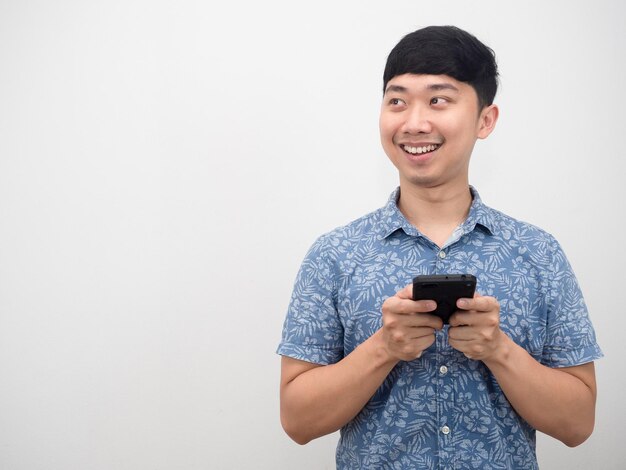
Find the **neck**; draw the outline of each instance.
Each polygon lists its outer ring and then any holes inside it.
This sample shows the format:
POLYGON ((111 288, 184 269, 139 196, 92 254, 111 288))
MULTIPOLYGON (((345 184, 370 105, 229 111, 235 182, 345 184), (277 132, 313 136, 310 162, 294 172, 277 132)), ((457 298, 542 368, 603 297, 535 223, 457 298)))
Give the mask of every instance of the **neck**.
POLYGON ((428 237, 436 244, 441 247, 456 228, 467 218, 472 201, 472 197, 469 188, 469 184, 450 186, 422 187, 405 185, 401 183, 400 198, 398 202, 398 208, 412 225, 416 227, 420 232, 428 237))

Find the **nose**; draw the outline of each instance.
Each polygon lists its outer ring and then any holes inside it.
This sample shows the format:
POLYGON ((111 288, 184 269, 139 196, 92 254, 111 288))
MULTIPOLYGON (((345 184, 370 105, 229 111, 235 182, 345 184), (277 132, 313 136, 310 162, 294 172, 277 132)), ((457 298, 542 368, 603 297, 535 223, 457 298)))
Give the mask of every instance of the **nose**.
POLYGON ((403 126, 403 132, 410 134, 428 134, 432 132, 432 123, 431 123, 429 110, 425 109, 420 106, 412 106, 406 114, 406 119, 403 126))

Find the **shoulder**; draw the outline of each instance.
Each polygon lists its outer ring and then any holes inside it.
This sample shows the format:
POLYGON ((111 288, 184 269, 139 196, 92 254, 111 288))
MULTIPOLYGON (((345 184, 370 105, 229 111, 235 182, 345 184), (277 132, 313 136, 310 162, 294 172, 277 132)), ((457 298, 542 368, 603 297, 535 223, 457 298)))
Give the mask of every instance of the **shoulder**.
POLYGON ((470 220, 484 227, 491 237, 493 243, 506 245, 511 247, 520 246, 535 247, 553 246, 556 244, 556 240, 551 234, 539 227, 531 223, 519 219, 491 207, 484 203, 475 188, 471 187, 471 190, 474 197, 474 202, 470 211, 470 220))
POLYGON ((552 234, 534 224, 520 220, 495 209, 487 208, 493 222, 493 236, 497 242, 506 245, 511 248, 514 248, 517 255, 531 260, 546 267, 553 266, 556 259, 564 257, 560 244, 552 234))
POLYGON ((377 250, 376 241, 378 240, 377 221, 380 216, 380 210, 376 210, 342 226, 336 228, 318 237, 308 251, 301 265, 296 284, 306 285, 312 283, 323 287, 329 291, 333 291, 341 278, 355 267, 355 259, 359 259, 364 246, 368 246, 373 250, 377 250))
POLYGON ((526 243, 536 243, 540 244, 544 243, 553 244, 557 242, 554 236, 545 230, 531 223, 517 219, 498 210, 491 208, 487 208, 491 216, 494 223, 494 233, 501 238, 508 240, 515 240, 526 243))
POLYGON ((357 247, 364 243, 368 243, 378 241, 381 237, 380 223, 384 217, 385 208, 381 208, 362 216, 344 225, 338 227, 318 237, 311 248, 309 253, 316 253, 326 257, 335 258, 341 257, 341 255, 352 251, 357 247))

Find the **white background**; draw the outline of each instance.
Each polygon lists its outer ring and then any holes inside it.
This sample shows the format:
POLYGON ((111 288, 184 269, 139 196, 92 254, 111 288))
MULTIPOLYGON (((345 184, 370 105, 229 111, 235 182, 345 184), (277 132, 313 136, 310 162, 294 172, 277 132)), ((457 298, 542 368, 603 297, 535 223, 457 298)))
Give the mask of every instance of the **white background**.
POLYGON ((303 255, 318 235, 383 205, 398 179, 380 147, 377 126, 384 62, 389 51, 404 34, 429 24, 454 24, 468 30, 496 51, 501 72, 500 120, 494 134, 475 148, 470 178, 487 204, 546 229, 560 240, 580 280, 605 357, 597 363, 599 393, 595 434, 581 447, 572 450, 546 436, 538 436, 538 456, 543 469, 619 469, 626 460, 622 429, 625 417, 623 272, 624 266, 624 116, 626 94, 624 7, 618 1, 499 2, 405 1, 227 2, 144 0, 78 1, 0 1, 0 470, 89 469, 334 469, 335 434, 301 447, 291 442, 280 428, 278 408, 279 357, 275 353, 293 281, 303 255))

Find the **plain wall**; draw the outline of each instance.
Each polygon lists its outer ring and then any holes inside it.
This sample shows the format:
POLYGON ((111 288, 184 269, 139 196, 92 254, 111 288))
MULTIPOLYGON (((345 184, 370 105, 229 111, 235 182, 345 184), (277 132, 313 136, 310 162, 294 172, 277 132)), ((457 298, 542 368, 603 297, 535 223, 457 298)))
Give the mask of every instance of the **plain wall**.
POLYGON ((304 254, 317 236, 383 205, 398 179, 380 146, 377 126, 384 62, 389 51, 404 34, 429 24, 455 24, 473 33, 496 51, 501 72, 500 117, 495 133, 475 148, 470 178, 487 204, 552 232, 563 245, 582 286, 605 358, 597 362, 599 390, 596 431, 585 444, 572 450, 543 434, 537 439, 541 469, 623 469, 626 453, 621 431, 625 416, 623 358, 626 354, 622 277, 625 200, 624 112, 626 101, 624 4, 610 0, 533 2, 398 1, 224 2, 147 0, 75 1, 0 1, 0 470, 297 469, 334 469, 335 434, 301 447, 291 442, 280 428, 278 406, 279 357, 275 354, 294 278, 304 254))

